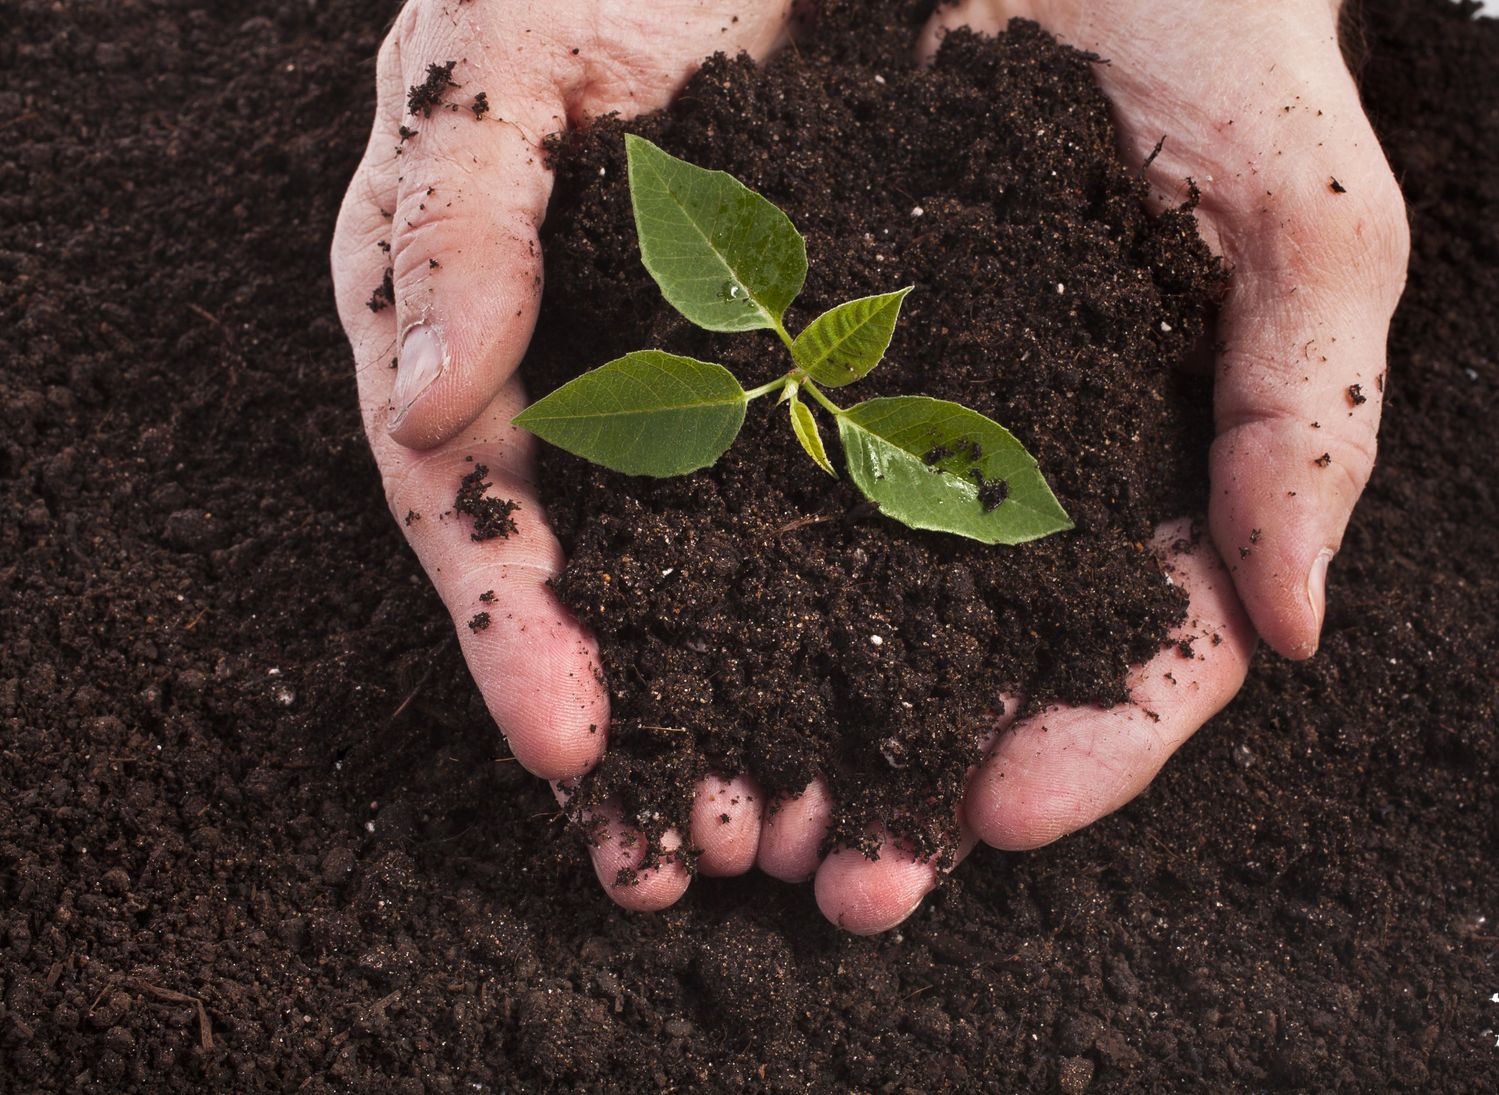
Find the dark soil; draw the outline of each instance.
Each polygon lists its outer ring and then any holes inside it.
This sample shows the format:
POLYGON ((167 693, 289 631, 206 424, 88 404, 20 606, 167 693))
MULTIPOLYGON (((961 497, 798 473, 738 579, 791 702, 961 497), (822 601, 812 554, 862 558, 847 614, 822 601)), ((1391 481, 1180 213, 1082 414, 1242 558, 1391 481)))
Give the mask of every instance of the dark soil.
MULTIPOLYGON (((1159 649, 1186 606, 1145 546, 1159 520, 1205 509, 1210 385, 1179 370, 1204 335, 1223 277, 1185 210, 1148 217, 1145 181, 1123 166, 1091 61, 1024 23, 998 40, 952 34, 928 72, 911 65, 912 30, 893 15, 884 25, 862 3, 826 16, 819 37, 757 69, 747 58, 709 62, 668 113, 630 127, 692 162, 727 170, 783 208, 808 238, 809 283, 787 319, 792 331, 841 301, 914 284, 885 362, 843 400, 918 393, 961 402, 1008 426, 1031 449, 1079 527, 1072 533, 1009 550, 907 529, 876 514, 846 478, 835 482, 806 458, 774 400, 756 402, 732 451, 709 472, 668 481, 619 476, 552 449, 541 462, 549 510, 571 562, 557 585, 565 602, 598 633, 612 702, 610 754, 579 792, 580 806, 614 796, 653 838, 674 820, 684 832, 694 782, 708 771, 754 774, 768 794, 797 793, 823 773, 838 803, 831 841, 856 844, 879 822, 927 856, 953 849, 964 779, 1008 694, 1075 703, 1122 701, 1125 669, 1159 649)), ((786 371, 786 355, 770 334, 722 336, 699 331, 666 304, 640 263, 619 125, 608 122, 563 145, 546 240, 549 291, 525 374, 538 395, 628 350, 654 346, 725 364, 749 387, 786 371)))
MULTIPOLYGON (((751 878, 697 881, 679 906, 659 916, 623 916, 595 885, 548 792, 509 761, 459 658, 451 624, 389 518, 359 427, 351 368, 327 288, 326 241, 372 112, 373 55, 393 5, 136 3, 89 7, 9 0, 0 41, 0 513, 0 1091, 919 1090, 1242 1088, 1492 1090, 1499 1019, 1495 652, 1499 638, 1496 394, 1499 274, 1499 29, 1439 0, 1373 3, 1354 48, 1372 110, 1413 207, 1413 277, 1396 326, 1381 462, 1335 568, 1324 650, 1305 666, 1262 655, 1237 703, 1192 741, 1137 804, 1057 846, 1028 856, 981 851, 899 932, 859 941, 821 923, 808 890, 751 878)), ((808 290, 831 297, 870 272, 859 251, 816 267, 808 290)), ((1071 505, 1091 488, 1062 479, 1071 463, 1041 455, 1071 505)), ((822 524, 787 533, 816 552, 822 524)), ((744 172, 784 200, 785 186, 744 172)))

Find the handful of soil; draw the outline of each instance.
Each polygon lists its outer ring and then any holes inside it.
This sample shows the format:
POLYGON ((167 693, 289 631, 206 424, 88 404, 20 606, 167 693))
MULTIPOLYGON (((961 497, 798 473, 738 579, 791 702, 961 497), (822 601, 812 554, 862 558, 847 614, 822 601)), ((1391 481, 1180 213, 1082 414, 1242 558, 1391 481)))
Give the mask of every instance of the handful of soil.
POLYGON ((807 461, 770 401, 753 403, 740 440, 712 470, 664 481, 621 476, 548 447, 541 460, 545 499, 570 561, 556 585, 564 602, 599 635, 612 712, 610 752, 572 801, 583 808, 614 797, 653 843, 673 824, 685 832, 694 782, 707 772, 752 774, 772 799, 825 777, 838 804, 830 842, 866 846, 880 824, 923 857, 951 854, 964 777, 1010 693, 1035 704, 1122 702, 1126 667, 1151 656, 1184 614, 1185 597, 1165 581, 1147 546, 1159 520, 1204 509, 1211 385, 1177 369, 1204 334, 1225 275, 1196 233, 1189 208, 1147 215, 1145 182, 1118 159, 1107 103, 1091 77, 1092 60, 1018 21, 997 41, 952 33, 929 71, 911 63, 916 24, 831 11, 818 38, 757 67, 747 59, 711 59, 667 111, 623 125, 611 118, 553 148, 558 183, 545 233, 548 293, 524 373, 531 392, 545 392, 626 351, 652 347, 724 363, 748 386, 771 380, 785 365, 770 337, 716 335, 694 328, 664 302, 640 262, 626 179, 622 133, 628 129, 697 164, 727 170, 784 209, 807 238, 810 270, 792 329, 839 301, 914 283, 887 359, 861 387, 860 397, 917 393, 961 402, 1007 426, 1035 455, 1078 529, 1014 549, 910 530, 874 512, 848 481, 834 481, 807 461))

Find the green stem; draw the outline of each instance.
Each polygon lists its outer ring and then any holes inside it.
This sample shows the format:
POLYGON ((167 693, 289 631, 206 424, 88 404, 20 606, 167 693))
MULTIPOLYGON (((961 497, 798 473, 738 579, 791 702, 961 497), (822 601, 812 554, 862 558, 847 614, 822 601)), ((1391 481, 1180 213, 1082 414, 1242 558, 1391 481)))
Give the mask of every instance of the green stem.
POLYGON ((789 352, 792 350, 793 340, 786 330, 783 323, 777 319, 774 330, 783 344, 789 352))
POLYGON ((835 416, 841 416, 846 412, 837 406, 822 393, 819 388, 808 379, 801 379, 802 389, 810 394, 815 401, 835 416))
POLYGON ((789 373, 764 385, 745 391, 746 402, 755 399, 785 387, 792 379, 793 374, 789 373))

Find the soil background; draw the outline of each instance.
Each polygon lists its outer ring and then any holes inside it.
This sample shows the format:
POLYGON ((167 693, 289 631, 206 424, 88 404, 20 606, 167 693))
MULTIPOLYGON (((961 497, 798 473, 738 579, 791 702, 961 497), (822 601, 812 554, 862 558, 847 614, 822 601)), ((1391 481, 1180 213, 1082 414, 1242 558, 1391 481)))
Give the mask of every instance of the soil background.
POLYGON ((1440 0, 1368 3, 1350 40, 1368 101, 1412 207, 1414 267, 1394 335, 1382 459, 1335 567, 1324 650, 1305 666, 1260 654, 1247 688, 1129 809, 1054 847, 1024 856, 981 851, 897 933, 852 940, 821 922, 809 892, 761 878, 697 882, 679 907, 653 917, 623 916, 602 893, 546 791, 506 760, 437 603, 388 514, 357 423, 352 372, 327 285, 326 242, 372 111, 373 55, 393 5, 144 2, 91 6, 0 2, 0 474, 0 1090, 837 1090, 1263 1088, 1492 1090, 1499 1063, 1499 806, 1494 658, 1499 639, 1496 391, 1499 387, 1499 28, 1440 0))

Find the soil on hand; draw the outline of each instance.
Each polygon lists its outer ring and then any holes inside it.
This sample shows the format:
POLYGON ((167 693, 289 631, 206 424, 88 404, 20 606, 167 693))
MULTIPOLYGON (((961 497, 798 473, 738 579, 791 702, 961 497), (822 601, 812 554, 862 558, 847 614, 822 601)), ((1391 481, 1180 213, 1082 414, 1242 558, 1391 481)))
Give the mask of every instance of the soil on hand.
MULTIPOLYGON (((1141 801, 1081 834, 1032 855, 979 852, 897 933, 855 940, 822 923, 809 890, 763 879, 699 880, 669 913, 626 917, 603 894, 548 790, 509 758, 458 656, 453 624, 391 520, 360 428, 352 370, 327 283, 327 238, 373 114, 374 53, 396 5, 349 0, 78 5, 16 0, 0 37, 0 511, 0 1089, 7 1092, 884 1091, 1254 1089, 1485 1091, 1493 1088, 1499 821, 1494 653, 1499 644, 1496 394, 1499 278, 1499 29, 1442 0, 1380 0, 1348 40, 1367 99, 1412 206, 1414 266, 1394 333, 1380 464, 1333 569, 1326 641, 1310 664, 1260 656, 1242 696, 1177 755, 1141 801)), ((860 234, 843 257, 807 195, 796 212, 818 255, 802 316, 857 284, 897 288, 860 234)), ((1152 505, 1123 497, 1100 518, 1077 505, 1114 463, 1038 453, 1080 520, 1145 524, 1152 505)), ((1045 443, 1048 412, 1019 390, 987 409, 1045 443)), ((794 169, 745 156, 731 165, 790 205, 794 169)), ((780 487, 799 514, 844 516, 838 498, 788 478, 780 487)), ((831 520, 785 532, 815 559, 851 534, 831 520)), ((865 231, 910 232, 914 193, 865 231)), ((695 154, 712 136, 674 119, 662 135, 695 154)), ((900 79, 901 58, 873 50, 859 71, 900 79)), ((967 322, 947 334, 952 355, 982 360, 967 322)), ((774 124, 799 101, 790 97, 743 104, 774 124)), ((806 155, 851 166, 859 148, 818 147, 806 155)), ((662 325, 626 348, 687 334, 662 325)), ((914 310, 903 337, 931 337, 914 310)), ((899 343, 893 364, 923 369, 899 343)))
MULTIPOLYGON (((787 322, 794 329, 841 301, 914 284, 885 362, 843 400, 917 393, 961 402, 1007 426, 1031 449, 1078 526, 1075 531, 1012 549, 910 530, 879 515, 846 478, 835 482, 806 458, 774 400, 754 402, 739 441, 712 470, 662 481, 610 473, 553 448, 543 456, 541 483, 570 564, 557 584, 565 603, 598 634, 612 704, 609 755, 578 792, 578 806, 615 799, 652 839, 672 825, 685 832, 694 781, 707 773, 753 775, 769 797, 798 793, 822 774, 837 804, 830 843, 877 845, 881 826, 925 856, 950 853, 964 779, 1009 697, 1076 703, 1123 701, 1125 668, 1159 650, 1186 607, 1146 546, 1158 521, 1203 510, 1211 417, 1209 383, 1180 369, 1202 340, 1224 278, 1184 208, 1149 217, 1143 178, 1123 165, 1090 60, 1025 23, 997 40, 953 33, 928 71, 914 67, 910 27, 833 13, 819 38, 758 68, 746 58, 711 60, 669 111, 629 126, 691 162, 728 171, 784 209, 807 237, 810 277, 787 322)), ((559 176, 545 236, 549 289, 524 375, 538 394, 629 350, 653 346, 728 365, 747 387, 769 381, 788 367, 772 334, 713 335, 695 328, 665 303, 642 266, 628 193, 621 125, 609 121, 563 142, 553 159, 559 176)))

